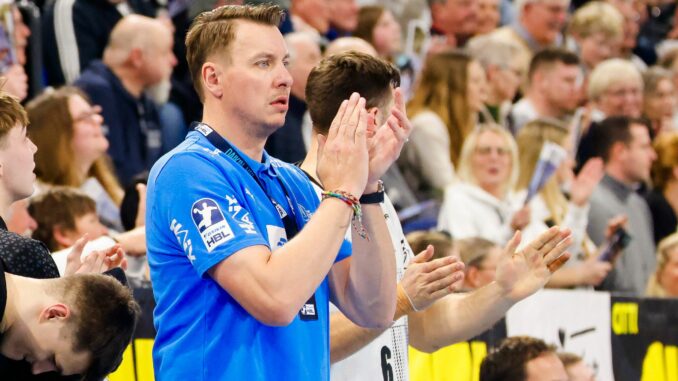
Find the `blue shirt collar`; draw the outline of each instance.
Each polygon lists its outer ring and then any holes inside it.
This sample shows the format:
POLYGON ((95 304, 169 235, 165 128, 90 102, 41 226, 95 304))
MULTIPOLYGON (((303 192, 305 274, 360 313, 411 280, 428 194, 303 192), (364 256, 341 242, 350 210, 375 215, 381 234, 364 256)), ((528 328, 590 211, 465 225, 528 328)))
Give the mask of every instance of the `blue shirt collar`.
MULTIPOLYGON (((250 167, 259 177, 262 173, 266 173, 270 176, 277 176, 271 164, 271 157, 264 149, 261 162, 255 160, 251 158, 231 142, 224 138, 240 156, 250 167)), ((215 148, 204 135, 196 131, 192 131, 190 132, 195 133, 207 142, 211 146, 215 148)))

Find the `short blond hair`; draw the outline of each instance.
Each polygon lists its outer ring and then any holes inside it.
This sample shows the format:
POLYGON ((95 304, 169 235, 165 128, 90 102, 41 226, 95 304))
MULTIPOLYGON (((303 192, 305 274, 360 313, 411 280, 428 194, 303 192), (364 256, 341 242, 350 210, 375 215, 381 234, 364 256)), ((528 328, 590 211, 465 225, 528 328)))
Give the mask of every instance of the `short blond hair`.
POLYGON ((227 52, 235 36, 235 21, 244 20, 265 25, 278 26, 283 18, 283 12, 280 7, 273 5, 260 5, 256 6, 246 5, 239 6, 233 5, 227 5, 200 14, 194 20, 190 27, 185 40, 187 62, 194 86, 201 100, 204 100, 201 81, 201 70, 208 57, 218 51, 227 52))
POLYGON ((595 34, 602 33, 606 38, 621 39, 623 34, 624 17, 613 5, 600 1, 593 1, 579 8, 574 14, 570 22, 568 29, 569 33, 584 38, 589 37, 595 34))
POLYGON ((495 124, 484 124, 479 126, 471 132, 465 140, 462 147, 459 161, 458 176, 461 181, 477 185, 478 183, 471 167, 471 157, 476 148, 478 139, 480 135, 486 132, 492 132, 502 137, 505 141, 506 147, 510 150, 511 166, 510 174, 506 183, 503 187, 504 192, 513 189, 517 181, 519 173, 519 166, 517 145, 513 137, 506 129, 499 125, 495 124))
POLYGON ((475 36, 467 42, 466 48, 467 52, 484 67, 495 66, 502 68, 508 68, 514 58, 519 55, 521 48, 517 43, 511 40, 504 40, 490 34, 475 36))
POLYGON ((656 270, 649 278, 645 296, 656 297, 666 297, 667 295, 664 288, 659 281, 659 276, 663 271, 669 259, 669 253, 678 246, 678 231, 666 237, 660 241, 657 248, 656 259, 657 263, 656 270))
POLYGON ((590 74, 587 92, 589 99, 596 100, 610 87, 614 84, 625 81, 633 81, 638 83, 642 90, 643 82, 641 74, 632 62, 628 60, 619 58, 613 58, 604 61, 597 65, 590 74))
MULTIPOLYGON (((541 3, 549 1, 554 1, 552 0, 514 0, 514 8, 517 12, 518 15, 522 15, 524 8, 527 4, 536 3, 541 3)), ((564 0, 567 4, 568 7, 570 3, 570 0, 564 0)))

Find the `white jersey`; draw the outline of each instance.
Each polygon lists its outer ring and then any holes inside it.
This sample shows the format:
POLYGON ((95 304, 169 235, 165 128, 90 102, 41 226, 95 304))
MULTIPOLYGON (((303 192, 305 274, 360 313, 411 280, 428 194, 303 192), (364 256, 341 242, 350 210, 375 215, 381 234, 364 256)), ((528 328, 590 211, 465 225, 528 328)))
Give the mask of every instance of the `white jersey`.
MULTIPOLYGON (((375 339, 360 350, 347 358, 331 366, 331 381, 358 381, 362 380, 369 381, 405 381, 409 380, 408 357, 408 330, 407 315, 395 321, 392 326, 375 339)), ((407 242, 394 207, 386 194, 384 203, 380 204, 384 215, 394 248, 396 258, 397 281, 403 277, 406 263, 413 257, 412 250, 407 242)), ((330 304, 330 313, 340 312, 334 305, 330 304)), ((320 188, 313 184, 320 198, 320 188)))

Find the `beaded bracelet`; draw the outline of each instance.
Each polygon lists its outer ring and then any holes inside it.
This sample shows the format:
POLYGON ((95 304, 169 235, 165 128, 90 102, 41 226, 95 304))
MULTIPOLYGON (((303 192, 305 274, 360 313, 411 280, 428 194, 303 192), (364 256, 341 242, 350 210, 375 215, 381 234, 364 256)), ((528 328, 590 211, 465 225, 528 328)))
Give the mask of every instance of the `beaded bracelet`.
POLYGON ((353 209, 352 225, 361 238, 369 240, 369 236, 362 222, 362 211, 360 203, 358 199, 354 196, 347 192, 339 190, 333 191, 322 191, 322 200, 329 198, 336 198, 342 201, 348 205, 353 209))

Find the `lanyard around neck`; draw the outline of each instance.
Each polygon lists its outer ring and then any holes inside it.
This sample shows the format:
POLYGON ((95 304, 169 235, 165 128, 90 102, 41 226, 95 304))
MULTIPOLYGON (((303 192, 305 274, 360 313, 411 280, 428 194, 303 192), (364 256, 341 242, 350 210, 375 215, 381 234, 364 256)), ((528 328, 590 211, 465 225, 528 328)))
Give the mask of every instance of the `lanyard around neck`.
MULTIPOLYGON (((284 210, 284 208, 270 195, 257 175, 248 163, 232 145, 205 123, 195 123, 193 129, 201 133, 216 148, 223 152, 227 157, 240 166, 252 177, 269 199, 275 208, 282 220, 287 236, 287 240, 291 240, 299 231, 299 227, 295 218, 284 210)), ((288 192, 283 182, 276 175, 276 178, 280 185, 285 195, 291 212, 294 213, 294 208, 288 192)))

